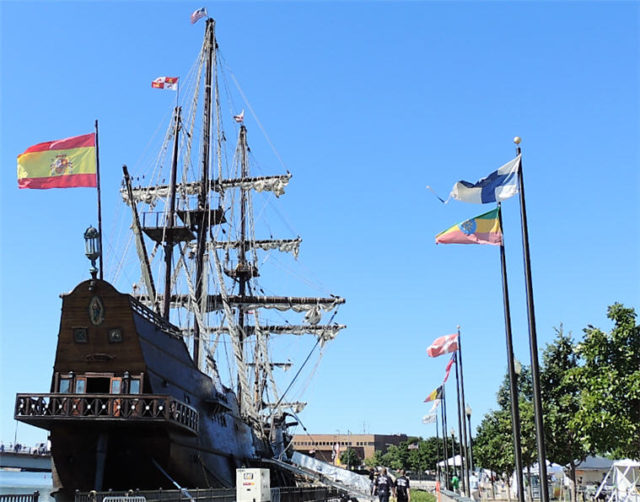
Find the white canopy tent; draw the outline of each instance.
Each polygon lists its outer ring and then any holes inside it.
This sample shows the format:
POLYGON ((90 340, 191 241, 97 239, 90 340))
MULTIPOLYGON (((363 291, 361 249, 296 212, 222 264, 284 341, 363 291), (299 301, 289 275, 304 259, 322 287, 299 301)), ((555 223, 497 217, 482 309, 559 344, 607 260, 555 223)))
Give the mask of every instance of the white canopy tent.
POLYGON ((606 502, 640 502, 640 462, 628 459, 620 460, 614 462, 610 470, 603 480, 596 493, 596 499, 608 485, 613 487, 606 502))
MULTIPOLYGON (((460 455, 454 455, 456 456, 447 459, 446 464, 449 466, 455 466, 460 467, 462 464, 462 460, 460 455)), ((445 466, 445 460, 438 462, 438 466, 443 467, 445 466)))

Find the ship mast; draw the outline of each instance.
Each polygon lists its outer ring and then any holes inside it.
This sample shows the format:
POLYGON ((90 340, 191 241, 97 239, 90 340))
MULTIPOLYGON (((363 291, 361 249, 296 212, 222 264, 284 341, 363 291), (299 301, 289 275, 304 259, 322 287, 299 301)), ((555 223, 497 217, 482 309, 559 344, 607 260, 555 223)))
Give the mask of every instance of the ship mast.
MULTIPOLYGON (((239 283, 239 296, 246 296, 246 288, 250 275, 246 259, 246 233, 247 203, 247 194, 245 189, 241 187, 240 192, 241 196, 240 209, 240 238, 238 255, 237 276, 239 283)), ((239 142, 239 147, 241 151, 241 178, 248 177, 247 147, 246 132, 246 128, 243 124, 240 129, 239 142)), ((245 312, 243 307, 238 307, 238 314, 240 352, 244 355, 244 322, 245 312)), ((241 382, 238 378, 238 395, 242 395, 241 382)))
POLYGON ((179 136, 181 107, 176 107, 174 111, 175 128, 174 131, 174 139, 170 180, 170 188, 169 203, 166 226, 166 232, 164 248, 165 262, 165 279, 163 305, 163 316, 165 320, 169 321, 170 317, 171 293, 171 274, 174 240, 172 231, 175 223, 176 187, 179 136))
MULTIPOLYGON (((197 235, 196 258, 196 281, 195 296, 199 306, 195 311, 201 313, 205 310, 200 308, 203 304, 202 299, 204 284, 203 278, 204 274, 204 257, 206 248, 208 229, 211 222, 211 215, 209 211, 209 181, 211 114, 212 86, 213 65, 215 46, 214 28, 215 24, 214 19, 208 18, 206 25, 206 37, 207 41, 206 50, 205 90, 204 99, 203 136, 200 190, 198 196, 198 206, 196 214, 197 235)), ((201 330, 200 323, 201 317, 194 324, 193 359, 200 368, 200 336, 201 330)))

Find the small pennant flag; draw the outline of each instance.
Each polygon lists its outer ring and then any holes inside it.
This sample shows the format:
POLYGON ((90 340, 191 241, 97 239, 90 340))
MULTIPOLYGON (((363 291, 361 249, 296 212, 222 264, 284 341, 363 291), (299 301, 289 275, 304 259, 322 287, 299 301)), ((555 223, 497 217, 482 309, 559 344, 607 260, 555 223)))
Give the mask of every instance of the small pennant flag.
POLYGON ((191 24, 195 24, 198 20, 202 18, 207 17, 207 11, 205 7, 201 7, 203 8, 198 9, 191 14, 191 24))
POLYGON ((244 118, 244 110, 242 110, 240 114, 236 115, 233 117, 236 122, 241 123, 243 122, 244 118))
POLYGON ((428 424, 435 423, 436 421, 436 415, 434 414, 428 414, 424 416, 423 415, 422 422, 424 424, 428 424))
POLYGON ((178 81, 179 77, 158 77, 151 84, 152 88, 165 89, 177 91, 178 87, 178 81))
POLYGON ((446 353, 455 352, 458 348, 458 335, 456 332, 455 334, 445 335, 438 338, 427 348, 427 353, 429 357, 437 357, 446 353))
POLYGON ((477 244, 502 245, 502 233, 499 218, 499 207, 493 210, 455 225, 444 231, 437 234, 435 238, 436 244, 477 244))
POLYGON ((428 402, 432 401, 436 399, 441 399, 442 395, 442 385, 438 387, 428 395, 424 402, 428 402))
POLYGON ((519 154, 516 158, 510 161, 486 177, 481 179, 475 183, 472 183, 462 180, 455 183, 451 192, 450 197, 463 202, 483 204, 502 201, 511 197, 518 193, 517 175, 521 160, 521 156, 519 154))
POLYGON ((96 142, 94 133, 89 134, 41 143, 30 147, 17 157, 17 166, 18 188, 39 189, 81 187, 97 187, 96 142))
POLYGON ((443 384, 446 383, 447 379, 448 379, 451 369, 452 366, 456 359, 456 353, 454 353, 451 358, 446 367, 446 371, 445 376, 443 382, 443 384))

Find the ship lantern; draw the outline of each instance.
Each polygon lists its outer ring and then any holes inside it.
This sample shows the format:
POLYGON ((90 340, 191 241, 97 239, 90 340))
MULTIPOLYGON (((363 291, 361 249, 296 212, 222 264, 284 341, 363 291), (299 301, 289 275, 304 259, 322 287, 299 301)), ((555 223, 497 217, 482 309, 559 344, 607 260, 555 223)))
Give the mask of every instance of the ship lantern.
POLYGON ((91 226, 84 232, 85 246, 85 253, 87 257, 91 262, 90 272, 93 279, 95 279, 98 271, 96 267, 96 261, 100 256, 101 252, 100 245, 100 235, 97 229, 91 226))

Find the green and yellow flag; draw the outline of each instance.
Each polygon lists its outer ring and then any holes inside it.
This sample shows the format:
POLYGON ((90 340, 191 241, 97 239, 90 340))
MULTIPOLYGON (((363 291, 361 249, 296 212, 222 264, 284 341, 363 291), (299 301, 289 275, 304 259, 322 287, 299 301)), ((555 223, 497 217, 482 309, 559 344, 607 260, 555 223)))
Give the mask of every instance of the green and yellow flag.
POLYGON ((41 143, 30 147, 17 157, 17 175, 19 188, 43 189, 77 187, 96 187, 96 144, 95 133, 94 133, 53 141, 41 143))

